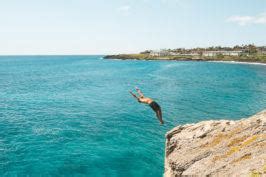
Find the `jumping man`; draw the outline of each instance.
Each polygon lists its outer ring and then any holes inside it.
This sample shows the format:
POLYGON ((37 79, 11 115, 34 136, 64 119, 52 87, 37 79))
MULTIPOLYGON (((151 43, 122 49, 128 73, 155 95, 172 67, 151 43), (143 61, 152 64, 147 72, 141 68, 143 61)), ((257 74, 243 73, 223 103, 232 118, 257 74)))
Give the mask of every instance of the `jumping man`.
POLYGON ((135 95, 135 94, 130 91, 130 93, 133 97, 137 99, 139 103, 141 103, 148 104, 153 110, 156 114, 157 117, 160 122, 160 124, 164 124, 164 122, 162 118, 162 113, 160 105, 156 102, 151 99, 152 98, 145 97, 143 93, 139 90, 141 89, 136 88, 136 90, 139 95, 139 97, 135 95))

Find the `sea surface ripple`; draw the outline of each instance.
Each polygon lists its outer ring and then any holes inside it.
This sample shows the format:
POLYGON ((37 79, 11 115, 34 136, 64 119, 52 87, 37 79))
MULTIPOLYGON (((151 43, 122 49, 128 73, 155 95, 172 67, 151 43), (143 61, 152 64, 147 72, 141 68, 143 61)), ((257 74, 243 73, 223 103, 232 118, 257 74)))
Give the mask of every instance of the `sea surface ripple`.
POLYGON ((0 56, 0 176, 78 176, 107 177, 159 177, 163 175, 164 157, 164 133, 177 125, 196 122, 208 119, 239 119, 253 114, 266 108, 266 66, 258 65, 200 62, 153 61, 117 60, 103 60, 101 56, 0 56), (153 98, 161 105, 166 125, 161 127, 150 107, 138 104, 128 92, 136 86, 140 87, 146 95, 153 98))

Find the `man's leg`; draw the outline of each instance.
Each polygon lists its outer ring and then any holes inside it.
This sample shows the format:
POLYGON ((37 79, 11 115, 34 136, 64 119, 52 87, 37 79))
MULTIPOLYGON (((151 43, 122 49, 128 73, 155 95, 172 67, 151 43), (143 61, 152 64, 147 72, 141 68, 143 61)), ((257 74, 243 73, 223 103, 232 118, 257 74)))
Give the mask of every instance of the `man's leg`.
POLYGON ((156 113, 156 115, 161 124, 164 124, 162 117, 162 113, 161 110, 157 110, 156 113))

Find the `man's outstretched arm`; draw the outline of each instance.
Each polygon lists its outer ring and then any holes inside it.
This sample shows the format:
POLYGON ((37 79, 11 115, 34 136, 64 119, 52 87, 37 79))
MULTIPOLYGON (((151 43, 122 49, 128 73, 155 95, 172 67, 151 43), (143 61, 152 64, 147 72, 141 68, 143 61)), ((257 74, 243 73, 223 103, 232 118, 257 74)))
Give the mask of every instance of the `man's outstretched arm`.
POLYGON ((138 98, 133 92, 129 91, 129 92, 134 98, 138 99, 138 98))
POLYGON ((138 102, 142 102, 140 100, 133 92, 129 91, 132 96, 137 99, 138 102))

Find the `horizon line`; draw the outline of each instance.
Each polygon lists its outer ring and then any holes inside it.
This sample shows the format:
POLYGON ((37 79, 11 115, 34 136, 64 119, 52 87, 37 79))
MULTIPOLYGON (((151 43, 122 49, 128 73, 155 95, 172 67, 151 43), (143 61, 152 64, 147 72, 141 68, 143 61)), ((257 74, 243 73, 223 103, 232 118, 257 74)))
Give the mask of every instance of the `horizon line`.
POLYGON ((110 55, 108 54, 0 54, 0 58, 2 56, 97 56, 110 55))
POLYGON ((55 54, 47 53, 37 53, 19 54, 1 54, 0 52, 0 56, 95 56, 99 55, 97 56, 103 55, 101 56, 108 55, 126 54, 134 54, 142 52, 148 50, 155 50, 172 49, 192 49, 203 48, 207 48, 205 49, 212 47, 227 47, 232 48, 236 46, 242 46, 253 45, 257 47, 266 47, 266 44, 262 45, 260 45, 253 43, 245 43, 247 44, 243 44, 227 45, 213 45, 202 47, 199 46, 195 47, 177 47, 169 48, 151 49, 142 49, 141 51, 131 52, 105 52, 101 54, 96 54, 80 53, 72 53, 74 54, 66 53, 64 54, 60 53, 55 54))

